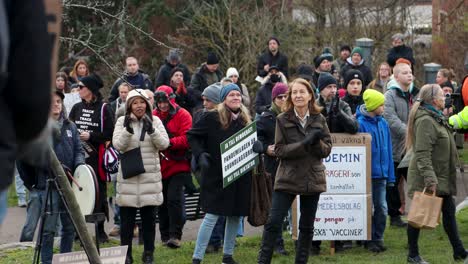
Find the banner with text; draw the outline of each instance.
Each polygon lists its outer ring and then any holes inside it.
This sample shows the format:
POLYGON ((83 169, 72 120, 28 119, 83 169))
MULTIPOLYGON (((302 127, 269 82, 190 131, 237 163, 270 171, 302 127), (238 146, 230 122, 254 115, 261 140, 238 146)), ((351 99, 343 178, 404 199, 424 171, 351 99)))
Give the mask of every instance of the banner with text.
POLYGON ((220 144, 222 165, 223 183, 223 188, 227 187, 230 184, 255 167, 259 162, 258 154, 253 152, 252 148, 254 143, 257 139, 256 122, 253 122, 227 139, 220 144))
MULTIPOLYGON (((126 254, 129 246, 116 246, 118 247, 102 248, 100 250, 100 258, 103 264, 125 264, 126 254)), ((53 257, 52 264, 89 264, 89 262, 86 253, 83 251, 76 252, 67 253, 59 254, 54 254, 53 257)))
MULTIPOLYGON (((331 134, 333 146, 330 155, 323 160, 325 167, 325 171, 327 186, 327 192, 321 194, 317 210, 314 226, 314 240, 368 240, 371 236, 371 216, 372 212, 371 195, 371 137, 369 134, 361 133, 356 135, 342 134, 331 134)), ((297 198, 293 206, 293 238, 297 238, 298 232, 298 226, 300 215, 300 202, 297 198)))

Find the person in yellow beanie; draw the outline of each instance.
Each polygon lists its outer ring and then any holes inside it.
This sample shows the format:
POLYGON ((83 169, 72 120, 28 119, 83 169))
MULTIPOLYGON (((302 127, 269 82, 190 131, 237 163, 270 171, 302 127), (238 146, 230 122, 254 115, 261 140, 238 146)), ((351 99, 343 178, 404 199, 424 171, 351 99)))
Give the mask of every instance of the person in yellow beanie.
POLYGON ((394 165, 392 155, 392 146, 389 126, 383 116, 385 99, 383 94, 376 90, 368 89, 363 93, 364 104, 357 107, 356 112, 357 120, 359 124, 359 132, 368 133, 372 136, 371 148, 372 150, 371 161, 372 167, 371 171, 372 179, 372 198, 374 210, 372 218, 372 239, 365 244, 369 251, 377 253, 387 250, 383 243, 383 235, 385 230, 387 214, 386 186, 394 186, 395 182, 394 165))

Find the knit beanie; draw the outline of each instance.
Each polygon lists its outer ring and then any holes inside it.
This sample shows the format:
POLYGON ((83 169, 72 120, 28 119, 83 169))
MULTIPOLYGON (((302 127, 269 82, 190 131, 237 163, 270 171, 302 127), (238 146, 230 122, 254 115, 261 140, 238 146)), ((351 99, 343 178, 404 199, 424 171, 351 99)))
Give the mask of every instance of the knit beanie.
POLYGON ((92 74, 82 78, 81 81, 85 87, 86 87, 94 94, 98 93, 99 91, 103 86, 103 82, 101 78, 96 74, 92 74))
POLYGON ((219 62, 219 60, 216 54, 212 52, 208 52, 206 64, 211 65, 220 63, 219 62))
POLYGON ((179 53, 177 49, 171 49, 169 52, 169 53, 166 59, 167 59, 168 62, 175 61, 180 62, 181 59, 179 53))
POLYGON ((329 85, 333 84, 337 85, 337 81, 334 76, 329 73, 325 72, 321 73, 320 74, 318 80, 318 87, 319 91, 321 91, 329 85))
POLYGON ((268 39, 267 46, 271 40, 273 40, 277 42, 278 46, 280 46, 280 42, 279 42, 278 38, 274 37, 276 36, 272 36, 268 39))
POLYGON ((226 77, 230 78, 230 77, 235 75, 235 76, 239 77, 239 74, 236 68, 232 67, 231 67, 227 70, 226 75, 226 77))
POLYGON ((224 102, 225 99, 230 92, 235 90, 236 91, 241 92, 240 88, 235 84, 232 83, 225 86, 223 86, 220 92, 220 102, 224 102))
POLYGON ((354 79, 360 79, 363 85, 363 90, 364 88, 364 79, 362 74, 361 71, 353 69, 349 69, 351 70, 346 71, 344 79, 344 88, 347 89, 347 87, 350 81, 354 79))
POLYGON ((447 81, 445 82, 440 85, 441 88, 448 87, 452 89, 452 91, 453 93, 454 89, 453 85, 451 81, 447 81))
POLYGON ((149 99, 146 93, 143 89, 134 89, 129 92, 125 103, 126 107, 126 113, 131 113, 131 105, 134 99, 135 100, 137 98, 143 98, 147 105, 147 107, 146 111, 151 113, 152 107, 151 105, 150 107, 149 99))
POLYGON ((177 72, 181 72, 183 76, 184 74, 184 73, 183 69, 178 67, 174 67, 171 71, 169 80, 170 79, 174 76, 174 74, 177 72))
POLYGON ((356 53, 357 53, 362 57, 360 58, 364 58, 363 53, 363 52, 362 48, 358 47, 355 47, 351 52, 351 56, 356 53))
POLYGON ((212 84, 205 88, 201 95, 206 97, 207 99, 216 104, 219 104, 220 102, 220 94, 222 86, 221 83, 217 82, 217 83, 212 84))
POLYGON ((383 94, 378 91, 374 89, 366 89, 366 90, 363 94, 363 98, 365 105, 366 108, 368 112, 372 112, 380 106, 384 104, 385 99, 383 94))
POLYGON ((288 88, 287 84, 283 83, 276 83, 273 88, 272 91, 272 95, 271 97, 273 101, 277 96, 282 94, 286 94, 288 90, 288 88))
POLYGON ((311 81, 313 78, 314 71, 311 65, 306 64, 302 63, 304 64, 299 65, 297 69, 297 73, 298 77, 305 79, 309 81, 311 81))
POLYGON ((331 63, 333 60, 333 56, 329 47, 325 47, 321 54, 320 55, 315 57, 314 60, 314 64, 315 68, 318 68, 323 61, 326 60, 330 61, 331 63))

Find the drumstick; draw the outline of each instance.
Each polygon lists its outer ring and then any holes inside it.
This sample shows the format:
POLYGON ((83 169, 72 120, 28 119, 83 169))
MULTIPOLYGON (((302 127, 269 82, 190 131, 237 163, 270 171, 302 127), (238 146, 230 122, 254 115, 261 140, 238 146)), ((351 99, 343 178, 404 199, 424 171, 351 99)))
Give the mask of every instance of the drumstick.
POLYGON ((76 183, 77 188, 78 186, 79 191, 82 191, 83 189, 74 178, 71 174, 67 172, 66 174, 68 178, 72 180, 75 185, 76 183))

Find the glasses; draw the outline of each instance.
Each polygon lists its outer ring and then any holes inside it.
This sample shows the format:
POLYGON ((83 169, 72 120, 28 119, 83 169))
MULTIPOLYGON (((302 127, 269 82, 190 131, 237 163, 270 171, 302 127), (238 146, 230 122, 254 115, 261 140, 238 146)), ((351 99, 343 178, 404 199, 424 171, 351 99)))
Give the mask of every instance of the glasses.
POLYGON ((281 100, 287 99, 287 95, 279 95, 275 98, 277 98, 281 100))

